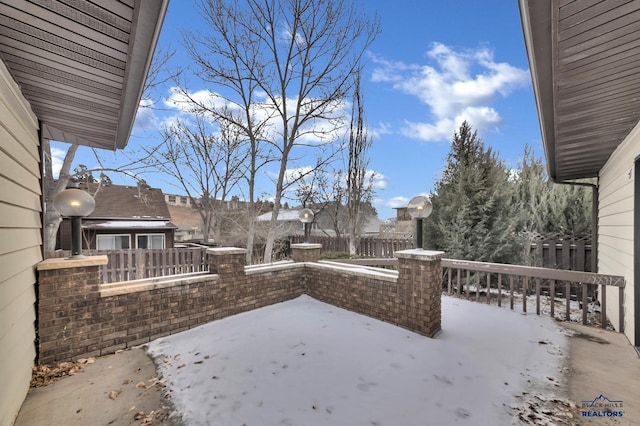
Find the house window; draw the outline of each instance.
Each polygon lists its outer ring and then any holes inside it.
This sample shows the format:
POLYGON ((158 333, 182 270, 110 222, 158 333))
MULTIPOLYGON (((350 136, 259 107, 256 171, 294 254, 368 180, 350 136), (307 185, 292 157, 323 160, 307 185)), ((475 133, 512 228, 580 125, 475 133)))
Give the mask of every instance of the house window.
POLYGON ((188 198, 186 197, 180 197, 180 200, 181 204, 186 205, 188 204, 188 198))
POLYGON ((139 249, 165 249, 165 234, 136 234, 136 247, 139 249))
POLYGON ((168 197, 168 202, 171 203, 175 204, 176 202, 176 196, 170 195, 168 197))
POLYGON ((131 249, 131 236, 127 234, 105 234, 103 235, 97 234, 96 245, 97 250, 110 250, 131 249))

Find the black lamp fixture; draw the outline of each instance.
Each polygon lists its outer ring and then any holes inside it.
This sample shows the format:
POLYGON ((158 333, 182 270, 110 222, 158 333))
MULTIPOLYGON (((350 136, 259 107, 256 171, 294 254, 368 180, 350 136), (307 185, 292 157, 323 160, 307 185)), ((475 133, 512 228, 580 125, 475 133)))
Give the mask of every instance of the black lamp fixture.
POLYGON ((309 243, 309 238, 310 230, 309 228, 314 219, 314 214, 312 210, 308 208, 305 208, 299 212, 299 219, 304 225, 304 235, 305 243, 309 243))
POLYGON ((423 249, 423 219, 427 218, 433 211, 433 207, 431 202, 427 196, 414 196, 409 202, 406 209, 412 218, 416 219, 416 248, 423 249))
POLYGON ((93 197, 85 191, 78 189, 77 183, 73 183, 72 186, 62 191, 54 197, 53 203, 55 208, 63 217, 67 217, 71 219, 71 233, 72 243, 71 256, 67 259, 76 259, 85 258, 82 254, 82 241, 81 218, 87 216, 93 212, 95 208, 95 201, 93 197))

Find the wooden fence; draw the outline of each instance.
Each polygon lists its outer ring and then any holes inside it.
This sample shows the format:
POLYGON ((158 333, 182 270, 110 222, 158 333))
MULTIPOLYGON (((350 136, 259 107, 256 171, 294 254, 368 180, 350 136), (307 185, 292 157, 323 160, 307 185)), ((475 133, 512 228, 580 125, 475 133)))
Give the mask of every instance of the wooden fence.
MULTIPOLYGON (((591 245, 582 240, 572 241, 574 240, 564 240, 541 240, 532 242, 530 252, 530 265, 540 267, 568 270, 594 272, 591 245)), ((400 239, 369 237, 362 237, 356 247, 356 253, 362 257, 381 258, 393 258, 395 251, 415 248, 413 239, 400 239)), ((322 252, 348 252, 348 239, 325 236, 319 236, 311 235, 308 242, 322 244, 322 252)), ((304 243, 304 236, 294 236, 289 239, 291 243, 304 243)))
MULTIPOLYGON (((395 251, 410 249, 415 247, 413 240, 370 237, 362 237, 356 247, 356 253, 361 256, 365 257, 380 258, 393 258, 395 251)), ((322 244, 322 252, 349 252, 348 238, 341 238, 322 236, 317 236, 311 235, 308 242, 322 244)), ((290 238, 292 243, 300 243, 304 242, 304 236, 295 236, 290 238)))
POLYGON ((591 245, 582 240, 573 241, 571 240, 542 240, 531 243, 531 256, 533 266, 567 270, 593 272, 595 271, 591 245))
MULTIPOLYGON (((87 255, 107 255, 108 263, 102 267, 103 281, 107 283, 188 273, 209 271, 206 256, 206 247, 189 248, 146 249, 124 250, 107 250, 103 251, 91 250, 82 250, 87 255)), ((66 257, 70 255, 70 251, 58 251, 50 253, 45 257, 66 257)))

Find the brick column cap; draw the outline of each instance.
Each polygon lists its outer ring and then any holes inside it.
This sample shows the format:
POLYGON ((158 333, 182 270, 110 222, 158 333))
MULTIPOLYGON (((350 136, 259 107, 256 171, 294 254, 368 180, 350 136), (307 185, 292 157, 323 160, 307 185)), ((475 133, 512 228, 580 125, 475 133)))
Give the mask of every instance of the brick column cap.
POLYGON ((395 257, 404 259, 408 259, 423 260, 430 261, 439 260, 443 258, 446 252, 440 251, 427 250, 419 249, 411 249, 407 250, 398 251, 394 252, 395 257))
POLYGON ((290 248, 294 249, 292 248, 303 250, 321 249, 322 248, 322 244, 314 243, 299 243, 295 244, 291 244, 290 248))
POLYGON ((247 250, 243 248, 227 247, 219 247, 215 248, 211 248, 207 249, 207 254, 218 255, 242 254, 246 254, 247 250))
POLYGON ((105 255, 99 255, 95 256, 89 256, 84 258, 76 259, 54 258, 50 258, 38 263, 37 268, 38 271, 51 270, 86 267, 93 266, 100 266, 108 264, 108 257, 105 255))

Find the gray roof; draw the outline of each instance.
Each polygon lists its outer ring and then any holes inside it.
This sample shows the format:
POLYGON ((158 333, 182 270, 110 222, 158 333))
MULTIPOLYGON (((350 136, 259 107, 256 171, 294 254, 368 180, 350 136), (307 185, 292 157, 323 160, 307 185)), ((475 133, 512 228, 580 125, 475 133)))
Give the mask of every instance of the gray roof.
POLYGON ((640 1, 577 1, 555 0, 519 0, 520 11, 549 174, 553 180, 566 180, 596 176, 612 153, 634 127, 640 118, 640 78, 638 72, 640 68, 640 1))
POLYGON ((32 0, 1 0, 0 5, 0 56, 10 71, 41 123, 42 138, 114 150, 124 148, 128 140, 167 6, 169 0, 32 0))
MULTIPOLYGON (((278 213, 277 221, 284 222, 299 222, 299 216, 302 209, 280 209, 278 213)), ((268 212, 263 214, 262 214, 257 217, 257 221, 270 221, 272 216, 272 212, 268 212)))
MULTIPOLYGON (((142 186, 134 186, 106 185, 90 184, 89 192, 94 195, 96 206, 92 214, 87 217, 90 219, 133 219, 137 220, 146 219, 151 220, 166 219, 170 221, 171 217, 161 189, 142 186)), ((87 184, 81 184, 79 188, 84 189, 87 184)))

